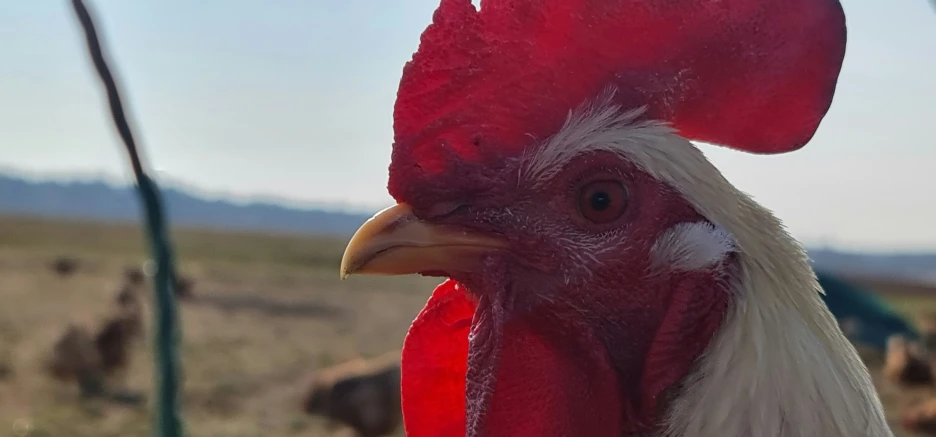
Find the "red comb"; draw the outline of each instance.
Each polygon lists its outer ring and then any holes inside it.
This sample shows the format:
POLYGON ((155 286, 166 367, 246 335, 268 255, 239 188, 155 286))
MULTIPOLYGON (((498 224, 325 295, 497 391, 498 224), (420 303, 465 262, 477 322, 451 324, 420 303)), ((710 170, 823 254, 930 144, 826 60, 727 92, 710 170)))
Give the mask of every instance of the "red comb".
POLYGON ((598 96, 603 89, 613 85, 617 90, 615 101, 627 110, 647 105, 646 118, 670 122, 686 138, 756 153, 782 153, 800 148, 812 137, 830 105, 844 56, 846 36, 844 15, 838 0, 484 0, 478 12, 469 0, 442 0, 431 25, 424 31, 418 51, 404 69, 394 113, 394 165, 401 168, 416 165, 433 174, 446 166, 452 151, 469 160, 516 154, 531 142, 530 137, 542 139, 556 133, 570 110, 598 96))

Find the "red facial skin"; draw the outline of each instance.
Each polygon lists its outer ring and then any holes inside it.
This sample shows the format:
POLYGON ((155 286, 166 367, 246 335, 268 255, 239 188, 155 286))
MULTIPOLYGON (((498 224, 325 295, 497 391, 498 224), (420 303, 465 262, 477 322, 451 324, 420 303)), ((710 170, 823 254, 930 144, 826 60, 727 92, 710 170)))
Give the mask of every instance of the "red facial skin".
POLYGON ((728 277, 736 267, 734 257, 701 272, 651 271, 651 248, 659 236, 679 223, 705 220, 675 191, 614 154, 602 152, 576 158, 548 183, 535 188, 527 181, 517 181, 517 171, 503 171, 488 184, 477 184, 478 172, 443 173, 422 195, 397 198, 412 205, 419 218, 438 224, 458 225, 507 239, 511 249, 489 256, 483 273, 425 272, 454 278, 439 286, 407 335, 403 355, 403 398, 407 435, 414 437, 461 435, 478 436, 620 436, 657 435, 670 399, 709 343, 723 319, 729 302, 728 277), (619 217, 607 223, 593 224, 581 210, 580 189, 596 181, 619 181, 627 188, 627 206, 619 217), (465 189, 480 186, 493 187, 483 192, 465 189))

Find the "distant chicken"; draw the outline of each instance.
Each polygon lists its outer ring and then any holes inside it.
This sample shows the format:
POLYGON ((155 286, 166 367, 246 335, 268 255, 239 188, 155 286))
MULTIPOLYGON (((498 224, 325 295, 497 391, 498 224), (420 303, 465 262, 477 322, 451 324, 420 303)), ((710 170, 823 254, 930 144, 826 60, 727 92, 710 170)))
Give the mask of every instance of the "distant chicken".
POLYGON ((129 267, 125 268, 124 275, 124 279, 126 283, 134 287, 143 286, 146 276, 142 269, 134 266, 129 267))
POLYGON ((900 416, 900 426, 907 431, 924 436, 931 436, 936 437, 936 398, 930 398, 906 409, 900 416))
POLYGON ((110 382, 123 381, 131 360, 131 348, 134 342, 142 336, 142 307, 138 296, 132 288, 124 287, 118 293, 115 300, 115 311, 104 322, 96 334, 92 336, 86 327, 71 325, 54 345, 52 356, 47 364, 47 369, 53 378, 62 381, 77 381, 83 396, 94 396, 103 394, 110 382))
POLYGON ((931 365, 925 358, 917 344, 908 342, 905 338, 895 335, 888 339, 887 352, 882 373, 885 378, 894 383, 904 386, 916 386, 931 385, 935 382, 931 365))
POLYGON ((390 435, 398 428, 402 420, 400 397, 400 352, 396 351, 371 360, 357 359, 351 360, 318 372, 303 402, 303 408, 306 413, 324 416, 334 423, 341 423, 355 430, 360 437, 376 437, 390 435))
POLYGON ((101 357, 103 370, 106 374, 121 380, 125 377, 131 361, 131 348, 134 342, 142 338, 143 333, 142 306, 139 296, 134 289, 125 287, 118 293, 116 313, 107 319, 95 338, 95 345, 101 357))
POLYGON ((175 295, 181 299, 189 299, 193 297, 194 280, 191 278, 177 273, 174 284, 175 295))
POLYGON ((91 397, 103 394, 104 390, 105 375, 101 363, 101 357, 96 347, 94 339, 84 327, 72 325, 68 327, 53 347, 52 358, 45 364, 50 377, 63 382, 77 381, 82 397, 91 397))
POLYGON ((78 259, 70 257, 62 256, 57 258, 52 262, 51 267, 56 274, 61 277, 68 277, 76 272, 80 263, 78 259))
POLYGON ((821 299, 819 286, 802 245, 790 236, 775 215, 727 181, 692 140, 766 155, 798 150, 811 139, 830 106, 845 53, 845 14, 837 0, 480 0, 442 0, 413 57, 403 69, 393 114, 394 133, 387 188, 397 203, 366 222, 349 241, 340 274, 420 274, 450 278, 437 287, 411 325, 403 345, 401 387, 407 437, 561 437, 892 437, 869 372, 821 299))

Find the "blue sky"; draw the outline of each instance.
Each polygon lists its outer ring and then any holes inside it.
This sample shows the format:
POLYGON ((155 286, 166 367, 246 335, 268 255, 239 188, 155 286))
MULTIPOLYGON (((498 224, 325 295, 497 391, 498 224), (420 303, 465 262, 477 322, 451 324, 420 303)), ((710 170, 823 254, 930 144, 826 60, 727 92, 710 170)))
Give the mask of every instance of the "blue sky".
MULTIPOLYGON (((323 203, 368 209, 390 204, 385 185, 390 152, 392 106, 402 66, 410 57, 436 5, 436 0, 377 1, 239 0, 163 0, 159 2, 95 0, 95 8, 146 153, 162 177, 209 192, 241 197, 272 196, 302 203, 323 203)), ((936 12, 926 0, 843 0, 849 27, 848 50, 834 103, 813 141, 801 151, 781 156, 755 156, 703 145, 707 154, 735 184, 778 213, 794 234, 806 242, 867 249, 936 249, 936 12)), ((67 0, 6 1, 0 17, 0 167, 42 175, 102 175, 115 180, 128 180, 128 172, 67 0)))

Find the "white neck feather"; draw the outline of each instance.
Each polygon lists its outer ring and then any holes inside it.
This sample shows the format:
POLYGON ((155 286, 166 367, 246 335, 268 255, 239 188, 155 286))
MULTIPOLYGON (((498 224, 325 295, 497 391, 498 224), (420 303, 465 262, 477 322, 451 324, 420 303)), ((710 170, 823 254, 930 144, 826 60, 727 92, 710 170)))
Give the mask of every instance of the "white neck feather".
POLYGON ((657 240, 650 255, 656 269, 699 270, 718 265, 729 253, 738 253, 742 264, 742 275, 729 280, 734 304, 724 323, 697 369, 684 386, 684 391, 669 411, 667 437, 761 436, 780 437, 831 436, 890 436, 867 371, 850 344, 842 334, 818 296, 818 286, 798 244, 786 235, 771 214, 743 196, 741 205, 751 208, 746 227, 735 228, 741 242, 725 229, 705 222, 685 223, 673 227, 657 240), (742 252, 741 245, 752 248, 742 252))
MULTIPOLYGON (((662 124, 636 121, 643 110, 625 112, 613 104, 610 91, 591 104, 572 112, 562 130, 525 158, 524 172, 531 177, 548 178, 550 169, 560 167, 577 154, 592 151, 614 151, 676 189, 707 219, 733 239, 733 245, 725 245, 723 236, 716 235, 707 253, 711 256, 713 247, 738 252, 742 273, 731 283, 735 298, 726 320, 694 372, 683 386, 683 393, 672 404, 664 437, 893 437, 867 369, 820 298, 820 288, 801 245, 793 239, 771 213, 731 185, 694 145, 662 124)), ((687 266, 698 260, 686 259, 682 254, 675 259, 687 266)), ((698 237, 697 230, 685 229, 690 238, 698 237)))
POLYGON ((868 373, 852 345, 847 341, 820 300, 810 270, 794 269, 778 271, 763 265, 757 260, 743 260, 745 273, 735 284, 736 301, 724 324, 694 374, 690 376, 682 396, 672 404, 666 436, 671 437, 893 437, 868 373))
POLYGON ((730 284, 735 298, 726 320, 671 410, 666 437, 893 437, 868 370, 819 295, 821 290, 803 247, 787 233, 780 221, 770 212, 728 183, 692 144, 678 136, 670 134, 648 148, 640 159, 644 166, 653 166, 657 175, 679 189, 704 216, 733 237, 741 264, 740 275, 730 284))
MULTIPOLYGON (((866 367, 821 299, 819 285, 802 246, 788 234, 773 214, 730 185, 691 143, 675 135, 669 134, 627 155, 682 192, 705 217, 732 237, 741 265, 739 276, 730 283, 735 297, 725 321, 699 365, 684 386, 684 392, 672 405, 665 437, 893 437, 866 367)), ((710 255, 711 250, 698 252, 710 255)))

